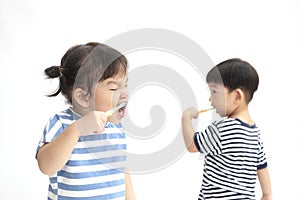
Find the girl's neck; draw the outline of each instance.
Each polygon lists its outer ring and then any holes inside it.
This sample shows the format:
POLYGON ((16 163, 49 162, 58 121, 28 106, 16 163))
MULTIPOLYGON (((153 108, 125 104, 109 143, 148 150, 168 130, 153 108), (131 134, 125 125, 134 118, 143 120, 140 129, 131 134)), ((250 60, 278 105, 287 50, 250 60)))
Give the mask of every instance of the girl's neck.
POLYGON ((75 113, 81 116, 81 117, 87 114, 89 111, 85 110, 87 109, 76 107, 78 106, 73 106, 72 109, 75 113))

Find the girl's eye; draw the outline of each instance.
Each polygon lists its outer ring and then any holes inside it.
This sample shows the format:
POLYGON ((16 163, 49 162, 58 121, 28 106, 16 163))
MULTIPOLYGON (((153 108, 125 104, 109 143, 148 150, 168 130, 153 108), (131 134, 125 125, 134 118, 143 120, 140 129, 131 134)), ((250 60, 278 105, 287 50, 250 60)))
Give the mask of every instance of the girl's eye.
POLYGON ((118 88, 112 88, 109 90, 114 91, 118 90, 118 88))

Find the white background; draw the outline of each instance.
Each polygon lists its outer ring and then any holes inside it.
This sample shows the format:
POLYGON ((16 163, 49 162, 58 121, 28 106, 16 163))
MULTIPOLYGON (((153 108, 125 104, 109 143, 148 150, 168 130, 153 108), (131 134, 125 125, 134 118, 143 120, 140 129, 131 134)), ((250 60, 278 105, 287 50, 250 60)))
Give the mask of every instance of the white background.
MULTIPOLYGON (((74 1, 0 0, 0 64, 1 68, 0 89, 1 95, 0 114, 0 154, 1 158, 0 173, 1 180, 0 199, 46 199, 48 178, 39 171, 35 158, 35 151, 44 126, 48 118, 55 112, 65 107, 63 98, 46 98, 43 92, 48 91, 50 82, 45 82, 42 70, 52 65, 59 65, 60 59, 70 46, 93 41, 101 42, 124 32, 141 28, 157 28, 168 29, 182 34, 199 44, 216 64, 228 58, 239 57, 248 61, 255 67, 260 75, 260 86, 250 106, 253 118, 262 130, 267 154, 275 199, 292 200, 298 198, 299 182, 299 123, 298 116, 299 110, 300 22, 300 3, 296 0, 269 1, 253 0, 243 1, 239 0, 181 1, 158 1, 154 0, 145 2, 137 1, 74 1)), ((196 199, 201 183, 201 172, 203 163, 196 154, 186 154, 176 162, 163 170, 148 174, 133 175, 132 179, 138 199, 144 200, 157 199, 196 199)), ((199 97, 208 98, 199 92, 199 97)), ((258 187, 257 192, 258 198, 260 194, 258 187)), ((180 113, 175 115, 180 118, 180 113)))

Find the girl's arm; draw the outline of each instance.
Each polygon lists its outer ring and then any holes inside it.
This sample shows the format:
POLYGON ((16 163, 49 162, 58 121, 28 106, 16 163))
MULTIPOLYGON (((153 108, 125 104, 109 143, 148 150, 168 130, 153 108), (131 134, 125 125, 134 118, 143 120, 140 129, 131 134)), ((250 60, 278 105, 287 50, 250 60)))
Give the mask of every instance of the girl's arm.
POLYGON ((37 158, 39 167, 41 171, 45 174, 50 175, 55 173, 63 167, 69 159, 74 147, 77 144, 79 137, 93 133, 98 133, 103 132, 105 124, 107 120, 107 116, 103 112, 93 111, 74 122, 70 125, 55 139, 53 141, 42 146, 38 153, 37 158))
POLYGON ((268 170, 268 168, 265 168, 258 170, 257 173, 261 188, 263 197, 262 195, 262 197, 261 200, 272 200, 272 191, 270 178, 268 170))
POLYGON ((128 200, 136 200, 136 198, 133 188, 129 172, 126 172, 125 174, 126 190, 126 194, 125 199, 128 200))
POLYGON ((44 144, 39 151, 37 155, 38 164, 40 169, 44 174, 49 175, 56 173, 57 171, 63 167, 68 160, 72 152, 75 145, 76 145, 79 138, 79 135, 77 131, 75 123, 73 123, 64 130, 56 139, 49 143, 44 144))
POLYGON ((195 120, 198 116, 198 111, 194 108, 189 108, 183 112, 182 119, 182 128, 183 136, 186 147, 189 152, 198 152, 198 150, 195 145, 194 142, 194 136, 195 132, 193 127, 192 124, 192 119, 195 118, 195 120))

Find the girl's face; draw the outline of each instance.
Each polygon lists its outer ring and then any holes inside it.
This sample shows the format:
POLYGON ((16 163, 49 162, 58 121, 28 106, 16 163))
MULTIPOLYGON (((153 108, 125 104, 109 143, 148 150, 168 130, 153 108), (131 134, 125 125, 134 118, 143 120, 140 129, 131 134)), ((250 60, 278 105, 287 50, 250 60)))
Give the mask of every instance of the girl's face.
POLYGON ((210 90, 211 95, 209 99, 210 103, 211 101, 211 106, 213 106, 216 110, 217 113, 222 117, 230 115, 232 112, 234 108, 233 101, 233 96, 228 90, 228 89, 221 84, 211 83, 209 83, 208 86, 210 90))
MULTIPOLYGON (((96 84, 94 102, 94 107, 96 111, 100 111, 105 112, 117 106, 123 102, 127 103, 128 99, 127 86, 128 79, 126 73, 125 75, 121 76, 118 75, 104 80, 104 81, 99 82, 96 84)), ((108 121, 112 122, 113 123, 119 123, 121 120, 125 115, 125 111, 126 105, 125 107, 114 113, 112 116, 108 117, 108 121)))

